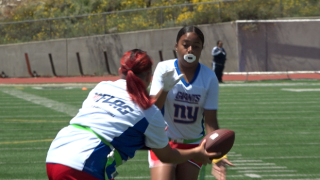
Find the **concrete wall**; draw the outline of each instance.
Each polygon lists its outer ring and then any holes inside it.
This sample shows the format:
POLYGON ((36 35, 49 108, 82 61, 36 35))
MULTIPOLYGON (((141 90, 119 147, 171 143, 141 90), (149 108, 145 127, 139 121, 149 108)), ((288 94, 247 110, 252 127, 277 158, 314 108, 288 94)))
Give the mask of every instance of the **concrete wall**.
MULTIPOLYGON (((25 53, 29 54, 28 55, 32 73, 34 70, 41 76, 54 76, 49 57, 49 53, 51 53, 56 74, 59 76, 77 76, 81 75, 79 68, 77 52, 79 54, 82 70, 84 75, 108 75, 105 53, 106 53, 110 70, 110 74, 118 75, 118 69, 120 65, 120 60, 124 52, 135 48, 139 48, 147 52, 153 58, 154 62, 153 71, 160 59, 159 53, 161 50, 163 60, 175 58, 174 55, 176 36, 181 27, 171 28, 114 34, 110 34, 97 36, 93 36, 65 39, 6 45, 0 45, 0 72, 3 71, 10 77, 30 77, 26 62, 25 53)), ((237 64, 236 38, 234 26, 230 23, 222 23, 224 24, 204 25, 199 26, 205 36, 205 47, 200 58, 200 62, 210 67, 212 62, 211 50, 215 45, 217 40, 223 40, 228 56, 226 71, 237 71, 237 64)))
POLYGON ((67 75, 67 64, 66 51, 66 40, 51 40, 53 41, 35 42, 0 46, 0 71, 4 71, 10 77, 30 77, 27 66, 26 59, 26 53, 29 60, 30 67, 32 72, 35 71, 42 76, 53 76, 49 58, 49 53, 52 54, 57 74, 67 75))
POLYGON ((239 71, 245 72, 256 71, 315 71, 320 69, 320 41, 319 37, 320 27, 320 21, 313 21, 295 20, 297 21, 285 22, 248 22, 238 23, 238 44, 239 48, 238 54, 240 60, 239 67, 239 71))
MULTIPOLYGON (((49 53, 51 53, 56 73, 59 76, 80 76, 77 52, 80 58, 84 75, 108 75, 106 60, 104 53, 106 53, 111 74, 117 75, 120 64, 120 60, 124 52, 135 48, 139 48, 147 52, 154 60, 153 70, 160 59, 159 52, 161 52, 164 60, 174 58, 174 53, 176 40, 176 36, 181 27, 152 30, 94 36, 26 43, 0 46, 0 72, 3 71, 10 77, 30 77, 26 63, 25 54, 26 52, 28 55, 32 71, 36 71, 40 76, 53 76, 52 70, 49 58, 49 53)), ((320 29, 320 21, 316 22, 248 23, 227 23, 203 25, 198 26, 203 32, 205 36, 204 48, 200 58, 200 62, 211 68, 212 64, 212 58, 211 53, 212 49, 216 44, 217 40, 222 40, 227 53, 227 59, 225 72, 250 71, 270 71, 319 70, 320 64, 320 42, 318 36, 320 29)))

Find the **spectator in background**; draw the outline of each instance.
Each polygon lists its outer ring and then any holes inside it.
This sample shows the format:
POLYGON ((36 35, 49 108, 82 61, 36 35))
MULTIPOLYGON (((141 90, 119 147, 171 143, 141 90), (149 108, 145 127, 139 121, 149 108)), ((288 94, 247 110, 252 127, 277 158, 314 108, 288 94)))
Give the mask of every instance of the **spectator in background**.
POLYGON ((213 63, 213 70, 215 73, 218 79, 219 83, 223 83, 222 79, 223 73, 224 68, 226 60, 226 53, 224 47, 223 49, 223 44, 221 40, 218 40, 217 42, 217 46, 216 46, 212 49, 213 63))

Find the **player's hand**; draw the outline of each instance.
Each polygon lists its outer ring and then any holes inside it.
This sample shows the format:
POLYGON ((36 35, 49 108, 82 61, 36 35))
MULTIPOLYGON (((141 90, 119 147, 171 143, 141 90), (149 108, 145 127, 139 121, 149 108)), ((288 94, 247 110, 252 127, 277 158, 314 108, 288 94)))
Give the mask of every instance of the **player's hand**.
POLYGON ((171 90, 177 82, 181 80, 184 75, 182 74, 178 75, 180 76, 175 77, 174 74, 174 73, 176 69, 174 68, 170 70, 168 70, 164 73, 162 75, 163 91, 166 91, 167 92, 171 90))
POLYGON ((212 158, 217 156, 220 155, 220 152, 208 152, 205 150, 205 146, 206 140, 203 140, 198 147, 195 148, 196 152, 197 150, 196 156, 192 158, 195 161, 204 164, 202 165, 211 164, 212 162, 212 158))
POLYGON ((225 158, 215 164, 212 165, 212 169, 211 174, 218 180, 226 180, 226 165, 233 166, 235 165, 233 164, 225 158))

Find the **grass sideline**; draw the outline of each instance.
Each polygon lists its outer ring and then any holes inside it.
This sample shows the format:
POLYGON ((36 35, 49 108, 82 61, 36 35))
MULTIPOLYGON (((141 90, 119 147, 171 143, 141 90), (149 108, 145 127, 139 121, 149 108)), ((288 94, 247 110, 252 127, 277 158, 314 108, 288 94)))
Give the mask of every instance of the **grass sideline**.
MULTIPOLYGON (((278 81, 242 82, 225 83, 220 85, 219 105, 218 116, 220 127, 234 130, 236 134, 236 143, 227 157, 237 166, 228 168, 228 179, 244 180, 251 179, 277 180, 302 179, 315 180, 320 178, 320 156, 318 152, 320 148, 319 134, 320 100, 320 80, 301 80, 297 81, 279 80, 278 81)), ((46 179, 45 159, 47 151, 52 140, 60 129, 68 124, 75 110, 79 109, 83 101, 95 84, 87 83, 78 85, 65 84, 55 84, 47 85, 43 84, 27 85, 20 84, 9 86, 0 86, 0 180, 25 180, 34 179, 39 180, 46 179), (89 90, 80 90, 85 85, 89 90)), ((146 151, 138 151, 136 156, 118 169, 120 175, 115 179, 150 179, 146 151)), ((210 174, 210 165, 206 169, 206 179, 214 179, 210 174)))

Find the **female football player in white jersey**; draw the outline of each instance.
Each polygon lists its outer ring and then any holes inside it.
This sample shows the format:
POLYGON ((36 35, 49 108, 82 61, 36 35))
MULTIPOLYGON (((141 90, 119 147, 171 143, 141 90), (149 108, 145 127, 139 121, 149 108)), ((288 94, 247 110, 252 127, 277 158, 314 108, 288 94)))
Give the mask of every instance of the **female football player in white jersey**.
MULTIPOLYGON (((168 143, 168 139, 165 133, 165 125, 163 117, 159 109, 152 103, 155 101, 150 98, 146 90, 151 80, 152 74, 152 60, 146 53, 138 49, 134 49, 125 53, 121 60, 121 65, 119 72, 121 79, 114 82, 108 81, 100 82, 89 94, 78 113, 70 122, 70 125, 62 129, 57 135, 53 141, 49 149, 46 160, 47 166, 47 173, 50 180, 98 180, 113 179, 117 174, 116 167, 134 157, 136 151, 145 146, 152 149, 161 161, 169 163, 180 163, 192 158, 201 163, 210 163, 210 158, 216 156, 216 153, 207 153, 204 148, 204 143, 197 147, 187 150, 172 149, 168 143)), ((169 89, 173 87, 176 82, 180 80, 183 76, 175 78, 169 73, 163 77, 168 81, 162 85, 169 89)))
MULTIPOLYGON (((218 98, 218 81, 213 71, 209 68, 198 62, 203 48, 204 40, 204 36, 200 29, 194 26, 185 26, 178 33, 176 40, 175 48, 177 53, 177 59, 173 59, 159 62, 155 70, 150 91, 150 95, 157 98, 156 104, 162 112, 166 121, 167 128, 166 132, 172 148, 179 148, 188 149, 198 146, 206 131, 208 133, 219 128, 217 120, 218 98), (165 82, 162 75, 173 68, 175 68, 173 76, 178 77, 182 74, 184 74, 183 78, 172 88, 166 88, 161 85, 165 82), (160 91, 164 92, 160 96, 156 96, 160 91)), ((156 154, 149 150, 149 164, 152 180, 194 180, 198 179, 198 174, 203 164, 195 162, 192 158, 186 162, 178 164, 176 163, 162 163, 160 157, 158 159, 156 154)), ((225 164, 234 165, 225 158, 213 165, 212 174, 219 180, 225 179, 225 164)))

